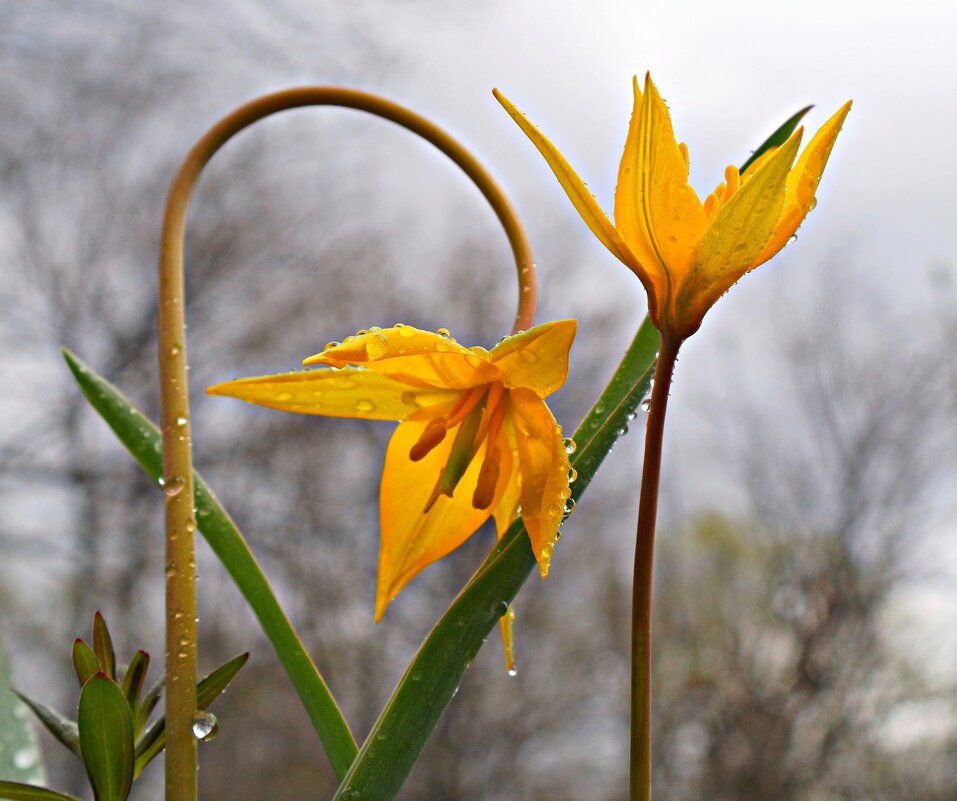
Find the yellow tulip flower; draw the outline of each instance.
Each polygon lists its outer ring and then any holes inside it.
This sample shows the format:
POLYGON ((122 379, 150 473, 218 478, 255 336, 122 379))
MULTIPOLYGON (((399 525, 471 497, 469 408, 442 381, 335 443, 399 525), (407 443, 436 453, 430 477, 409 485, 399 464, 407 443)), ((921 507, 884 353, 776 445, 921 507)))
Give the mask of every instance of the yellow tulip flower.
POLYGON ((575 319, 543 324, 504 339, 490 351, 480 347, 465 348, 443 331, 435 333, 401 325, 362 332, 305 360, 304 364, 331 368, 236 380, 208 388, 209 394, 230 396, 280 410, 319 415, 380 420, 400 420, 387 448, 380 489, 381 536, 375 616, 377 621, 404 586, 425 567, 453 551, 493 515, 500 537, 520 510, 543 578, 547 575, 569 491, 569 463, 562 432, 543 399, 565 384, 569 351, 577 329, 575 319))
POLYGON ((789 241, 815 204, 815 191, 839 131, 850 108, 850 100, 824 124, 795 162, 803 130, 799 129, 782 145, 768 150, 741 174, 735 166, 727 167, 724 182, 702 203, 689 182, 689 159, 687 145, 676 142, 668 109, 648 75, 643 90, 634 79, 634 109, 619 170, 612 224, 585 185, 554 145, 496 89, 495 96, 543 155, 582 218, 607 249, 637 275, 648 294, 651 318, 661 332, 679 341, 696 332, 706 311, 744 274, 773 257, 789 241))

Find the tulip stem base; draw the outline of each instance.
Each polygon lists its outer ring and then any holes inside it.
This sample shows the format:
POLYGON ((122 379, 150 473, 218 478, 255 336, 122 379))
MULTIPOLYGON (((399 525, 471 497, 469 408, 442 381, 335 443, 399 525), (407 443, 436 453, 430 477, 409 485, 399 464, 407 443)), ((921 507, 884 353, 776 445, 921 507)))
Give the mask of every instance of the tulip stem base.
POLYGON ((682 340, 662 334, 649 407, 639 505, 632 599, 631 688, 630 801, 650 801, 651 795, 651 620, 653 555, 663 436, 667 404, 675 365, 682 340))

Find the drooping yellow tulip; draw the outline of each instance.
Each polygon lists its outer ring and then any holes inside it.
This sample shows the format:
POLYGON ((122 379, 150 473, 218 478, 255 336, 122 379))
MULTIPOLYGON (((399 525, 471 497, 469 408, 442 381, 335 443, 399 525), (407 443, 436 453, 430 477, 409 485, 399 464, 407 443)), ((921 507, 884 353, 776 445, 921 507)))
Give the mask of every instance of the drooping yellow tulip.
POLYGON ((559 151, 516 107, 496 90, 496 97, 543 155, 582 218, 606 248, 636 274, 648 292, 650 317, 661 332, 679 341, 696 332, 706 311, 744 274, 773 257, 788 242, 815 204, 815 191, 851 102, 846 103, 821 127, 795 163, 803 130, 799 128, 784 144, 768 150, 741 174, 734 165, 726 168, 725 181, 702 203, 689 182, 689 160, 687 146, 676 142, 668 109, 647 74, 643 91, 634 79, 634 109, 620 165, 614 205, 614 225, 559 151))
MULTIPOLYGON (((442 331, 435 333, 400 325, 386 329, 372 328, 305 360, 304 364, 330 368, 235 380, 208 388, 209 394, 230 396, 280 410, 319 415, 380 420, 400 420, 387 448, 380 489, 381 536, 375 614, 377 622, 403 587, 424 568, 453 551, 493 515, 500 537, 520 511, 543 577, 547 575, 569 491, 569 463, 562 432, 543 399, 565 383, 569 351, 578 326, 574 319, 542 324, 503 340, 489 352, 482 347, 465 348, 442 331)), ((502 624, 509 649, 510 613, 502 624)))

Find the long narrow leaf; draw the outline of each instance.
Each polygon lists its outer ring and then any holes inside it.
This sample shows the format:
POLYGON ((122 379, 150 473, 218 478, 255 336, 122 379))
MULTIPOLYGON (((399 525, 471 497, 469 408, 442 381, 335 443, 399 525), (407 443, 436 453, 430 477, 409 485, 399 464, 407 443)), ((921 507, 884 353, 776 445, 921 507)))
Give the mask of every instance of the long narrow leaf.
POLYGON ((808 106, 803 108, 790 117, 761 144, 741 166, 739 171, 742 175, 757 159, 772 147, 778 147, 788 140, 800 121, 814 106, 808 106))
MULTIPOLYGON (((344 776, 357 752, 356 743, 329 689, 282 609, 252 552, 236 526, 200 476, 195 475, 195 500, 198 528, 248 602, 275 650, 314 726, 337 777, 344 776)), ((64 357, 85 396, 148 475, 157 483, 162 475, 161 433, 156 425, 135 408, 117 388, 99 376, 68 350, 63 349, 64 357)))
MULTIPOLYGON (((395 797, 456 690, 467 667, 536 564, 524 526, 516 521, 433 629, 407 669, 335 796, 335 801, 389 801, 395 797)), ((625 433, 651 383, 659 335, 648 320, 644 321, 611 382, 575 434, 576 449, 570 461, 579 474, 572 486, 574 501, 580 497, 617 439, 625 433)))
POLYGON ((0 798, 9 801, 80 801, 73 796, 40 787, 7 781, 0 781, 0 798))
POLYGON ((43 704, 32 699, 16 690, 11 690, 22 702, 28 706, 51 734, 78 757, 80 756, 80 750, 77 726, 75 722, 67 718, 58 712, 43 704))

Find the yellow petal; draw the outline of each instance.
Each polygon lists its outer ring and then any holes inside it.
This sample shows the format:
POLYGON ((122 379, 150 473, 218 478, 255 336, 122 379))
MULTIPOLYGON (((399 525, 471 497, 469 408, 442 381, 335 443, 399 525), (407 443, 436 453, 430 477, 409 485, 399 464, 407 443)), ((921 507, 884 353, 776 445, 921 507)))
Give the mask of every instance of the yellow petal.
POLYGON ((543 156, 581 217, 595 235, 613 255, 641 276, 644 270, 608 218, 584 183, 574 171, 560 152, 509 100, 496 89, 493 94, 532 142, 543 156))
POLYGON ((389 329, 371 329, 305 360, 305 365, 324 364, 339 367, 351 364, 363 367, 415 387, 435 387, 455 389, 464 389, 498 380, 500 376, 499 369, 490 363, 487 355, 481 355, 462 346, 447 336, 406 326, 397 326, 389 329))
POLYGON ((789 176, 782 215, 770 241, 758 259, 758 265, 773 257, 791 238, 815 204, 815 192, 838 134, 853 102, 848 101, 818 131, 802 153, 789 176))
MULTIPOLYGON (((630 203, 622 201, 622 214, 629 212, 632 219, 619 221, 618 208, 616 204, 616 220, 622 228, 634 232, 625 239, 631 246, 633 238, 646 242, 662 271, 673 283, 685 274, 690 258, 707 227, 707 220, 700 200, 688 181, 688 165, 675 138, 668 109, 650 78, 646 76, 645 89, 638 108, 630 183, 634 194, 630 203)), ((641 259, 645 253, 637 252, 641 259)))
POLYGON ((623 154, 620 162, 615 194, 614 214, 616 227, 622 238, 645 268, 653 288, 649 293, 656 302, 664 297, 665 287, 665 270, 641 220, 642 209, 635 204, 641 194, 638 184, 638 135, 642 98, 642 94, 637 76, 633 76, 634 105, 623 154))
POLYGON ((545 403, 531 389, 510 390, 515 439, 519 458, 519 467, 521 474, 521 512, 542 577, 546 577, 562 520, 564 503, 569 494, 569 465, 561 430, 545 403))
MULTIPOLYGON (((419 462, 409 460, 409 452, 428 424, 424 419, 400 423, 389 443, 384 464, 380 493, 380 547, 376 603, 376 620, 380 620, 386 608, 406 584, 428 565, 442 558, 459 546, 488 519, 491 511, 472 508, 472 497, 485 451, 484 444, 478 451, 455 490, 452 499, 440 494, 428 513, 424 513, 438 479, 449 457, 456 432, 454 427, 445 439, 419 462)), ((498 504, 505 482, 501 481, 494 504, 498 504)))
POLYGON ((326 416, 383 420, 399 420, 420 409, 423 405, 437 403, 460 394, 455 391, 430 391, 427 398, 415 388, 382 375, 367 370, 345 369, 341 370, 313 370, 241 379, 216 385, 207 389, 207 394, 234 397, 255 404, 285 411, 326 416))
POLYGON ((521 478, 520 472, 517 468, 517 454, 512 443, 515 438, 507 430, 513 423, 507 418, 505 425, 499 435, 497 444, 501 460, 502 475, 508 477, 502 488, 502 492, 497 504, 492 509, 498 538, 502 537, 516 517, 520 501, 521 478))
POLYGON ((569 351, 577 330, 577 320, 569 319, 546 323, 506 338, 491 351, 489 359, 501 369, 502 380, 507 388, 527 387, 543 398, 564 385, 567 376, 569 351))
POLYGON ((696 330, 708 308, 735 282, 746 272, 754 267, 773 232, 783 205, 787 175, 798 149, 802 132, 801 128, 773 154, 722 206, 701 242, 694 256, 687 281, 677 292, 673 323, 681 335, 686 336, 696 330))

